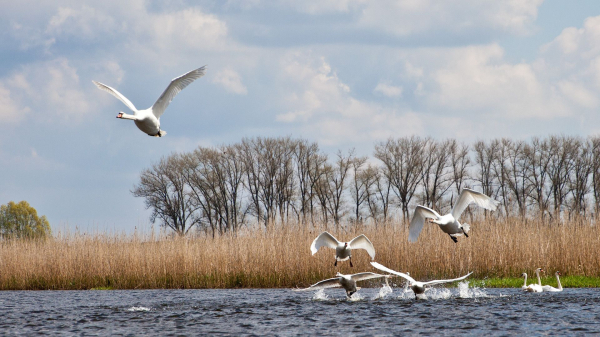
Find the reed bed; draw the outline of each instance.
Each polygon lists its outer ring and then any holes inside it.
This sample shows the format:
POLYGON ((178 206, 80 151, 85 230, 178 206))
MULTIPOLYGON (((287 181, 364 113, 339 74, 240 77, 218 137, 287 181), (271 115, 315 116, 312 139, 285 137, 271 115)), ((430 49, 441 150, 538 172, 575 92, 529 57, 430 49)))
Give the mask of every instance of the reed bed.
MULTIPOLYGON (((74 234, 46 240, 0 240, 0 289, 79 289, 234 288, 304 287, 323 279, 333 277, 337 271, 344 273, 375 271, 366 252, 359 249, 353 253, 354 268, 350 268, 348 262, 341 262, 334 268, 334 250, 324 248, 311 257, 310 244, 324 228, 301 228, 292 224, 268 230, 245 230, 237 234, 218 237, 172 238, 149 236, 98 235, 74 234)), ((554 271, 559 270, 567 278, 578 277, 592 280, 582 285, 600 286, 592 281, 600 279, 600 226, 582 221, 572 221, 566 224, 549 224, 536 221, 482 219, 473 221, 469 238, 460 237, 457 245, 435 226, 426 224, 417 243, 409 243, 407 225, 399 223, 376 227, 371 225, 326 229, 340 240, 349 240, 362 233, 367 235, 376 248, 376 261, 393 269, 409 273, 417 279, 454 278, 473 270, 472 278, 480 280, 510 278, 514 284, 523 271, 531 275, 536 267, 541 267, 548 271, 545 276, 552 283, 554 271)))

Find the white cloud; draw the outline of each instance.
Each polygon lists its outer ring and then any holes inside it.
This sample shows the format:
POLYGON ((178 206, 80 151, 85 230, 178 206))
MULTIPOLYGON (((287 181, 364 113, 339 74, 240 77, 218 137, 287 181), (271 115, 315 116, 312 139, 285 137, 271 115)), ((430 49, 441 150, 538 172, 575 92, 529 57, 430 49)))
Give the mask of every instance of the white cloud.
POLYGON ((403 88, 400 86, 395 86, 385 83, 381 83, 381 82, 375 87, 374 91, 375 93, 379 93, 385 96, 390 97, 400 97, 402 96, 403 88))
POLYGON ((0 83, 0 119, 3 123, 10 124, 16 124, 23 120, 26 116, 30 110, 27 106, 22 106, 11 97, 11 92, 5 87, 0 83))
POLYGON ((282 103, 289 107, 289 111, 277 115, 276 119, 281 122, 294 123, 308 135, 327 145, 354 144, 376 140, 383 140, 391 136, 419 133, 423 131, 420 116, 410 111, 399 111, 377 103, 360 100, 352 96, 350 87, 342 82, 331 68, 330 64, 323 58, 300 53, 294 53, 286 57, 282 65, 283 82, 282 86, 293 93, 288 95, 282 103))
POLYGON ((246 86, 242 83, 241 76, 234 70, 230 68, 226 68, 216 73, 213 81, 223 86, 227 91, 238 94, 243 95, 247 95, 247 90, 246 86))

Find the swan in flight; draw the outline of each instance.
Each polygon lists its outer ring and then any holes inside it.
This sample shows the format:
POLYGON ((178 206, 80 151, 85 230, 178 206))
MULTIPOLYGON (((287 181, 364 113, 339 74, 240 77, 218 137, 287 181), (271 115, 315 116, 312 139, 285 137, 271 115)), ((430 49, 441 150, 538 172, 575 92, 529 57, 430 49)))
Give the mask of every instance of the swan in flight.
POLYGON ((470 227, 468 224, 461 224, 458 220, 463 211, 472 203, 476 203, 479 206, 489 210, 496 210, 498 202, 484 194, 464 187, 457 201, 450 213, 442 216, 435 211, 429 208, 420 205, 416 207, 414 214, 409 227, 409 242, 416 242, 422 229, 426 219, 434 223, 438 224, 441 229, 450 236, 456 244, 457 240, 456 236, 464 234, 467 238, 470 227))
POLYGON ((325 246, 336 250, 334 266, 337 266, 337 262, 340 261, 350 260, 350 267, 354 267, 351 260, 351 250, 356 249, 365 249, 373 260, 375 256, 375 250, 373 245, 369 239, 363 234, 356 237, 349 242, 341 242, 329 233, 325 231, 318 236, 311 244, 311 251, 313 256, 321 247, 325 246))
POLYGON ((395 271, 388 268, 376 262, 371 262, 371 265, 379 270, 405 278, 409 283, 410 288, 412 289, 415 294, 415 298, 417 298, 417 295, 422 294, 426 291, 426 286, 444 283, 449 283, 463 280, 473 273, 471 272, 461 277, 453 279, 443 280, 436 280, 425 282, 420 282, 415 280, 407 274, 395 271))
POLYGON ((527 274, 525 272, 521 275, 525 277, 525 283, 522 289, 527 292, 544 292, 543 288, 541 284, 541 280, 539 274, 539 272, 544 270, 541 268, 536 268, 535 272, 537 276, 538 283, 533 283, 527 286, 526 283, 527 278, 527 274))
POLYGON ((346 294, 349 299, 355 292, 357 292, 361 288, 356 286, 356 282, 375 278, 379 278, 384 277, 387 285, 387 279, 391 276, 387 275, 383 275, 370 272, 366 272, 354 274, 345 275, 338 272, 335 278, 327 279, 316 283, 307 288, 301 289, 292 289, 295 291, 306 291, 317 290, 327 288, 338 287, 342 287, 346 290, 346 294))
POLYGON ((563 288, 560 281, 559 276, 562 274, 558 271, 556 271, 555 274, 557 280, 558 286, 558 288, 553 287, 548 285, 545 285, 542 287, 543 291, 552 292, 559 292, 563 291, 563 288))
POLYGON ((134 114, 132 115, 121 112, 117 115, 117 118, 133 120, 138 128, 142 131, 151 136, 160 137, 166 135, 166 132, 160 129, 160 118, 167 107, 176 95, 191 83, 205 74, 206 66, 193 70, 172 80, 168 86, 152 107, 144 110, 139 110, 123 95, 115 89, 111 87, 96 81, 92 81, 98 88, 111 94, 124 103, 134 114))

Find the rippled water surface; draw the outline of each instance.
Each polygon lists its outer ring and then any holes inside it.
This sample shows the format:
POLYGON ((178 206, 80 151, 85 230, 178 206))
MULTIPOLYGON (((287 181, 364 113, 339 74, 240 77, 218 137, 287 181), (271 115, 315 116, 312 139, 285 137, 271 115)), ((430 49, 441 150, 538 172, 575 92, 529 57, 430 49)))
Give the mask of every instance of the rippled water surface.
POLYGON ((600 289, 567 289, 561 293, 523 293, 518 289, 468 289, 465 284, 455 288, 429 290, 426 299, 415 300, 412 291, 404 293, 402 288, 364 288, 348 300, 342 288, 315 292, 294 292, 288 289, 182 290, 71 291, 0 291, 0 335, 58 334, 63 335, 192 335, 196 334, 323 335, 395 335, 402 334, 491 335, 540 334, 577 335, 600 334, 600 289))

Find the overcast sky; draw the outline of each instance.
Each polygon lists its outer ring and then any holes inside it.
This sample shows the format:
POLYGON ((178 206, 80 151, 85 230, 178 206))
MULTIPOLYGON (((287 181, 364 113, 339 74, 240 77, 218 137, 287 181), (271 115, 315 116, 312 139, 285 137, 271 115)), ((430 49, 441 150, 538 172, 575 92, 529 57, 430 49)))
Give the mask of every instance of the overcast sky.
POLYGON ((239 142, 245 136, 291 136, 317 141, 323 150, 331 154, 354 147, 360 155, 371 155, 374 143, 393 137, 415 135, 457 139, 464 142, 501 137, 520 139, 557 134, 584 136, 600 133, 600 1, 521 0, 416 1, 320 0, 287 1, 240 0, 166 1, 0 1, 0 203, 25 200, 48 218, 54 231, 65 230, 131 232, 134 227, 149 228, 149 212, 142 201, 129 192, 138 181, 140 172, 171 152, 189 151, 200 145, 209 146, 239 142), (114 118, 119 111, 130 112, 120 101, 93 86, 92 79, 116 88, 139 108, 150 107, 174 77, 207 64, 207 75, 191 84, 176 97, 161 118, 161 128, 169 133, 163 138, 148 137, 131 122, 114 118))

